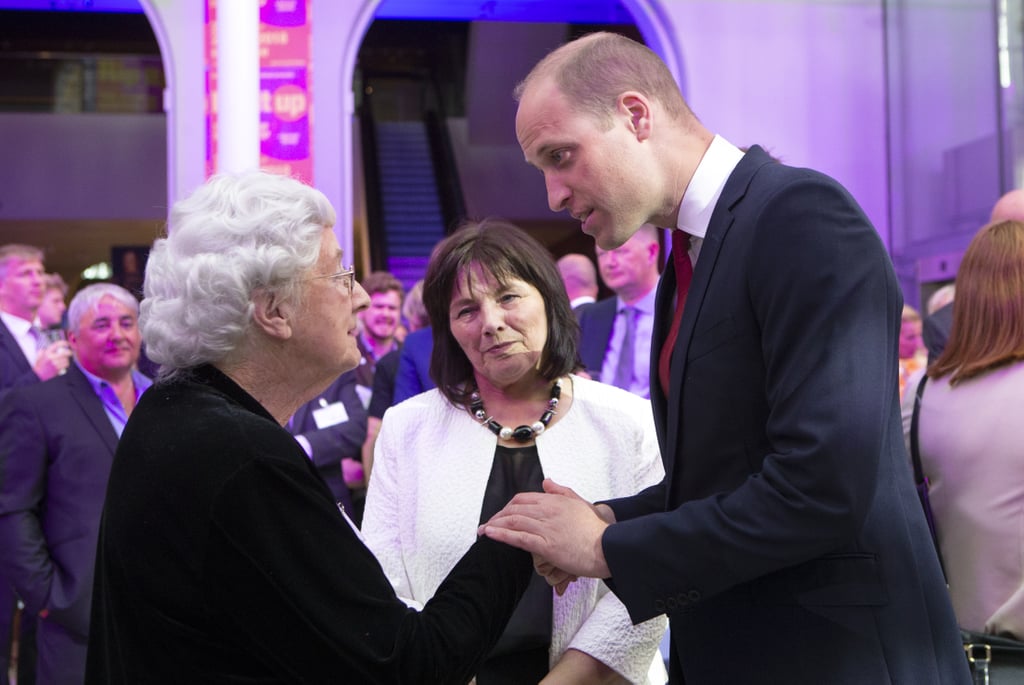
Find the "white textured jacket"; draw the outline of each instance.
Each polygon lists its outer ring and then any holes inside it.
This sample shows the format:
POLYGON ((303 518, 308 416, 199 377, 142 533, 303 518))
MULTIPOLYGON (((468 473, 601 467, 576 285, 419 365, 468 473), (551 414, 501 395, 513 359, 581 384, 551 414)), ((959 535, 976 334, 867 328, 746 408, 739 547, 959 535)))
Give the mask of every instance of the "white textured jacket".
MULTIPOLYGON (((376 445, 362 528, 366 543, 379 559, 398 595, 425 604, 449 571, 474 542, 487 483, 495 453, 497 437, 460 407, 454 407, 435 389, 402 402, 386 411, 376 445)), ((588 502, 628 495, 660 481, 664 475, 649 401, 614 387, 572 375, 573 401, 566 415, 535 439, 544 476, 572 488, 588 502)), ((648 672, 667 624, 664 615, 633 627, 625 608, 599 579, 579 579, 560 597, 553 594, 553 618, 550 662, 553 666, 567 649, 574 648, 603 662, 634 683, 648 683, 648 672)))

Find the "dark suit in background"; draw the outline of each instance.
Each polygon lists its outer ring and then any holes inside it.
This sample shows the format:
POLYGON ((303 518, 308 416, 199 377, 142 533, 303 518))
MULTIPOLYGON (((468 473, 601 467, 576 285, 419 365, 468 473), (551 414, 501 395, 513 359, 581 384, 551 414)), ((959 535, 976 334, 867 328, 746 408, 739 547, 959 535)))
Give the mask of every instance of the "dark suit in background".
MULTIPOLYGON (((658 436, 667 471, 663 482, 633 497, 610 502, 618 522, 604 531, 603 548, 615 591, 636 622, 667 612, 671 621, 673 682, 702 683, 961 683, 970 681, 942 575, 916 495, 903 442, 897 396, 897 349, 902 301, 890 260, 873 227, 849 194, 833 180, 811 171, 785 167, 755 146, 738 162, 716 204, 696 264, 671 367, 669 393, 662 392, 654 362, 651 387, 658 436)), ((652 360, 656 360, 672 319, 676 273, 668 268, 659 287, 652 360)))
POLYGON ((922 330, 923 341, 928 351, 928 364, 934 363, 944 349, 948 339, 952 324, 953 303, 949 303, 938 309, 924 319, 922 330))
POLYGON ((429 371, 433 343, 432 330, 429 326, 408 334, 401 349, 395 380, 392 404, 397 404, 408 398, 435 387, 429 371))
POLYGON ((0 397, 10 388, 21 387, 38 383, 40 380, 33 370, 21 348, 6 326, 0 321, 0 397))
POLYGON ((96 542, 109 472, 118 438, 99 398, 78 366, 72 363, 65 375, 11 391, 0 400, 0 549, 0 570, 24 601, 27 615, 36 616, 45 609, 49 615, 37 622, 38 682, 42 684, 81 682, 85 664, 96 542))
POLYGON ((585 369, 591 376, 595 380, 601 381, 602 368, 608 345, 610 341, 617 313, 618 298, 613 296, 590 304, 581 306, 575 310, 580 325, 581 333, 579 349, 579 355, 585 369))
MULTIPOLYGON (((40 382, 17 342, 4 323, 0 320, 0 399, 11 389, 36 384, 40 382)), ((17 606, 17 597, 0 572, 0 653, 0 685, 6 685, 8 681, 8 650, 11 644, 12 634, 12 622, 17 606)), ((18 669, 23 681, 26 672, 34 677, 34 646, 34 633, 35 617, 22 615, 21 620, 22 645, 20 650, 21 658, 27 657, 33 664, 22 664, 18 669), (29 637, 29 646, 25 642, 25 636, 29 637)))
POLYGON ((342 504, 349 513, 353 512, 353 503, 350 491, 343 478, 341 461, 344 457, 360 460, 362 445, 366 437, 367 427, 367 411, 357 395, 355 373, 350 371, 343 374, 321 394, 297 410, 288 426, 292 435, 301 436, 308 440, 312 450, 312 460, 338 502, 342 504))

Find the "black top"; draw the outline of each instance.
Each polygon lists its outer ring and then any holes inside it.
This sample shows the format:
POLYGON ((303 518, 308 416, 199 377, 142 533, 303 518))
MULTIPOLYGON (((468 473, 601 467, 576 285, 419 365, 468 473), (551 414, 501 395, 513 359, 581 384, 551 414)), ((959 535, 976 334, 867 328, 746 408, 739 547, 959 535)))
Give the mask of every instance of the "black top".
MULTIPOLYGON (((534 574, 529 586, 497 644, 477 674, 477 685, 516 684, 541 681, 548 671, 548 652, 551 640, 552 606, 552 589, 540 575, 534 574)), ((497 446, 491 472, 486 488, 481 511, 480 523, 484 523, 504 507, 517 492, 542 492, 543 474, 536 445, 513 447, 497 446)))
POLYGON ((121 437, 111 472, 98 543, 86 680, 87 684, 180 683, 466 683, 494 644, 533 572, 530 555, 481 537, 458 563, 421 613, 408 608, 397 596, 377 561, 339 511, 332 495, 299 445, 254 398, 216 369, 202 366, 184 380, 156 384, 142 396, 121 437))

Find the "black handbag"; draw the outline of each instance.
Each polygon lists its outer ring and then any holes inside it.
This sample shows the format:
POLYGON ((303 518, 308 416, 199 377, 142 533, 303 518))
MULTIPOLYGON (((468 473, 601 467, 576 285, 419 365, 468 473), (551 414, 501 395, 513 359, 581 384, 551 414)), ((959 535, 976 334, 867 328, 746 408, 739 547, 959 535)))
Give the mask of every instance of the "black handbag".
POLYGON ((929 376, 925 375, 920 380, 916 390, 911 422, 910 437, 910 448, 916 489, 936 552, 945 578, 945 573, 937 537, 937 531, 929 498, 929 482, 922 469, 919 451, 918 434, 918 424, 922 395, 929 376))
MULTIPOLYGON (((975 685, 1024 685, 1024 642, 1004 637, 974 632, 961 629, 961 638, 975 685)), ((926 375, 921 378, 917 388, 911 422, 910 443, 916 490, 928 524, 933 543, 941 565, 942 559, 928 493, 929 484, 921 465, 918 441, 918 425, 921 400, 927 379, 926 375)))
POLYGON ((1004 685, 1024 683, 1024 642, 998 636, 961 630, 961 636, 975 685, 1004 685))

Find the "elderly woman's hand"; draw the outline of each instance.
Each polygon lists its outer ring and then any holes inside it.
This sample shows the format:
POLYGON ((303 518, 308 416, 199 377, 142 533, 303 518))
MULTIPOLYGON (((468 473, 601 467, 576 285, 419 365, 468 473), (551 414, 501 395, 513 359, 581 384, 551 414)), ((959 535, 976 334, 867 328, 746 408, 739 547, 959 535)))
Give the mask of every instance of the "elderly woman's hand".
POLYGON ((558 595, 562 596, 570 583, 578 579, 578 576, 568 573, 557 567, 536 554, 532 554, 536 572, 543 577, 548 584, 553 587, 558 595))

